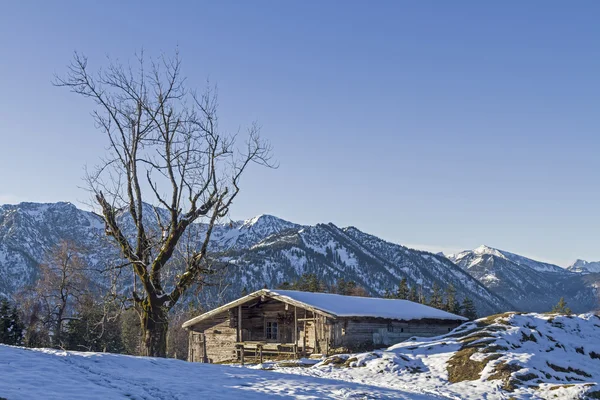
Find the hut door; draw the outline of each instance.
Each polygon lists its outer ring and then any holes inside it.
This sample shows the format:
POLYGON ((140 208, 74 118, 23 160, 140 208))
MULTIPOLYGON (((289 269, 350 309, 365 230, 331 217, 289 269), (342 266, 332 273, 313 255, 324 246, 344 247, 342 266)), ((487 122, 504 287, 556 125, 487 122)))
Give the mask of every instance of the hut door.
POLYGON ((205 351, 204 335, 202 333, 192 332, 191 331, 190 349, 189 354, 190 352, 190 362, 207 362, 205 351))
POLYGON ((279 341, 282 343, 291 343, 293 340, 292 336, 293 332, 293 327, 287 324, 281 324, 280 328, 279 337, 279 341))

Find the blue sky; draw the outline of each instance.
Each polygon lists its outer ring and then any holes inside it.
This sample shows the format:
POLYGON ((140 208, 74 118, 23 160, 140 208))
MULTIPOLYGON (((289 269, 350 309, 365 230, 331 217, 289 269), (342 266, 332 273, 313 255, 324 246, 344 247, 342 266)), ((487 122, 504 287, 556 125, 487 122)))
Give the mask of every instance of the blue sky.
POLYGON ((93 126, 90 103, 50 84, 54 73, 63 73, 75 49, 88 55, 92 66, 104 66, 106 55, 127 60, 140 47, 153 56, 179 47, 190 84, 201 87, 207 78, 219 86, 221 126, 232 131, 258 120, 264 136, 274 144, 279 170, 252 169, 245 177, 243 191, 232 211, 232 218, 246 218, 266 212, 300 223, 333 222, 341 226, 351 225, 395 242, 431 250, 455 251, 485 244, 564 265, 578 258, 600 260, 600 51, 600 2, 516 1, 491 2, 471 1, 258 1, 190 2, 112 1, 3 2, 0 18, 0 111, 0 204, 27 201, 70 201, 79 205, 87 196, 81 188, 84 164, 93 165, 104 152, 104 138, 93 126))

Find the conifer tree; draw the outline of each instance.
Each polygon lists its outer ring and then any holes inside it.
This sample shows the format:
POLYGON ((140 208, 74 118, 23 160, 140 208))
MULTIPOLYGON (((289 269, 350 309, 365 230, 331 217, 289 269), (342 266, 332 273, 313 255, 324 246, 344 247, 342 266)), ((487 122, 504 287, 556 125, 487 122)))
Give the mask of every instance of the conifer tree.
POLYGON ((409 291, 406 278, 404 276, 399 283, 397 292, 396 293, 396 298, 404 300, 408 299, 409 291))
POLYGON ((346 282, 344 278, 339 278, 336 284, 333 292, 342 295, 347 295, 348 289, 348 284, 351 282, 346 282))
POLYGON ((429 301, 429 305, 432 307, 439 309, 443 309, 444 307, 443 298, 440 287, 438 286, 436 282, 435 281, 432 287, 432 293, 429 301))
POLYGON ((23 326, 20 321, 16 306, 11 307, 9 301, 4 298, 0 304, 0 343, 11 345, 21 345, 23 336, 23 326))
POLYGON ((411 286, 409 294, 408 299, 409 300, 413 302, 419 302, 419 297, 417 293, 416 286, 414 285, 412 286, 411 286))
POLYGON ((469 320, 473 320, 477 318, 477 312, 473 302, 472 301, 469 297, 465 297, 463 300, 461 308, 461 315, 469 319, 469 320))
POLYGON ((568 307, 564 297, 560 297, 559 301, 552 309, 552 313, 569 315, 572 313, 571 309, 568 307))
POLYGON ((446 302, 444 307, 445 311, 456 314, 460 314, 460 304, 456 297, 456 290, 452 284, 449 284, 446 290, 446 302))

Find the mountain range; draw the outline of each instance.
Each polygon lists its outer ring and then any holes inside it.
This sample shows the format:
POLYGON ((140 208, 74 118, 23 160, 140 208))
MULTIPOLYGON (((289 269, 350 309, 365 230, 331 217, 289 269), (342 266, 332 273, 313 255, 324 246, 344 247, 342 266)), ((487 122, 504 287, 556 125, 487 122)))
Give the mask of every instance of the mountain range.
MULTIPOLYGON (((402 277, 406 278, 410 287, 416 286, 420 292, 429 295, 434 285, 444 288, 450 283, 456 288, 460 298, 470 296, 481 315, 509 310, 548 311, 562 295, 576 312, 596 309, 599 263, 577 262, 567 269, 485 246, 448 256, 411 249, 365 233, 354 227, 338 227, 330 222, 307 227, 269 215, 262 215, 248 220, 216 225, 211 238, 210 251, 228 264, 219 284, 204 291, 217 303, 238 297, 244 288, 249 291, 293 281, 305 273, 313 273, 322 281, 332 285, 339 278, 356 282, 372 295, 381 295, 387 290, 394 290, 402 277)), ((27 203, 0 206, 0 295, 11 296, 36 279, 39 265, 44 262, 47 252, 61 240, 70 240, 85 248, 88 264, 98 270, 119 260, 119 253, 104 235, 104 227, 99 217, 72 204, 61 202, 49 204, 27 203)), ((147 227, 157 223, 154 212, 146 212, 147 227)), ((192 227, 192 233, 202 233, 206 228, 206 224, 198 223, 192 227)), ((122 216, 126 232, 134 232, 126 214, 122 216)))

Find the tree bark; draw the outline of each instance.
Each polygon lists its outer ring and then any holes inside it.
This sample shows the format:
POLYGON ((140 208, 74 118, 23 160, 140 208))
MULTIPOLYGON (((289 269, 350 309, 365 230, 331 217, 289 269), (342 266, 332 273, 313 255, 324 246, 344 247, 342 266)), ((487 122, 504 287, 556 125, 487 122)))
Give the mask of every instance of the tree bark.
POLYGON ((142 356, 161 357, 166 357, 168 321, 168 308, 157 304, 143 304, 140 314, 142 333, 142 339, 140 352, 142 356))

